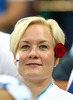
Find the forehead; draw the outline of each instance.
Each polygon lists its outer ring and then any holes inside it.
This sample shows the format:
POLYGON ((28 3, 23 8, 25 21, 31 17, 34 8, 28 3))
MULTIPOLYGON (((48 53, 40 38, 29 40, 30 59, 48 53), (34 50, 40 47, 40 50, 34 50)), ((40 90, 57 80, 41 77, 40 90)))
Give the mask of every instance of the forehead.
POLYGON ((52 40, 53 38, 51 30, 49 26, 45 24, 46 25, 42 24, 33 24, 29 26, 24 33, 24 34, 21 40, 24 39, 28 38, 37 39, 41 39, 39 40, 43 39, 52 40))

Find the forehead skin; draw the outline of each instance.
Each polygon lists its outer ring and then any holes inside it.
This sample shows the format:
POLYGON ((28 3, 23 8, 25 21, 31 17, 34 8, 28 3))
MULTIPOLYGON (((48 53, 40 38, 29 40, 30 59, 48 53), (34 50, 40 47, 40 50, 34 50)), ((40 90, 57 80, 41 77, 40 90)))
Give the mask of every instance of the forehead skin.
POLYGON ((53 37, 50 27, 46 25, 42 24, 33 24, 29 26, 22 37, 20 41, 22 41, 24 39, 25 41, 25 37, 29 36, 29 38, 32 36, 32 41, 34 39, 35 41, 35 38, 39 40, 41 40, 40 36, 42 36, 40 35, 44 36, 42 38, 43 40, 46 36, 46 38, 49 42, 53 43, 53 37), (31 36, 30 35, 31 33, 31 36), (43 34, 44 35, 42 35, 42 34, 43 34))
POLYGON ((4 89, 0 89, 0 100, 14 100, 10 94, 5 90, 4 89))

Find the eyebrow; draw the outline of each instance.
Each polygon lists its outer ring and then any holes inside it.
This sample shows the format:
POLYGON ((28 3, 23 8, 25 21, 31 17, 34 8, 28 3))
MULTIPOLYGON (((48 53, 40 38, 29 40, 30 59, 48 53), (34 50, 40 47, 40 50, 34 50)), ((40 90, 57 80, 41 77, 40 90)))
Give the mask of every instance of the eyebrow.
MULTIPOLYGON (((43 41, 39 41, 39 43, 43 43, 46 42, 51 43, 51 41, 46 40, 48 41, 44 40, 41 40, 43 41)), ((21 40, 20 43, 25 42, 25 43, 29 43, 29 41, 23 40, 21 40)))
POLYGON ((42 43, 46 42, 50 43, 50 41, 43 40, 38 43, 42 43))
POLYGON ((22 40, 18 43, 20 44, 21 43, 25 43, 23 42, 28 43, 29 43, 29 41, 23 40, 22 40))

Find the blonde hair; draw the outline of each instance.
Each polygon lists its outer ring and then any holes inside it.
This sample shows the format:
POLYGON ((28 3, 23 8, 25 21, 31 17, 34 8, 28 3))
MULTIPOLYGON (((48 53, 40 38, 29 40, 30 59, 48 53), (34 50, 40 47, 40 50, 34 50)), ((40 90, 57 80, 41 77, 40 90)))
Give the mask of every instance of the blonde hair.
POLYGON ((27 17, 22 19, 17 22, 12 33, 11 32, 10 44, 10 48, 13 53, 14 54, 15 54, 20 40, 24 34, 26 30, 29 26, 29 25, 38 23, 39 24, 44 24, 48 26, 49 27, 50 27, 52 34, 54 38, 54 45, 58 44, 56 43, 60 43, 64 44, 65 42, 65 36, 63 31, 55 20, 51 19, 46 20, 45 18, 37 16, 30 16, 32 17, 27 17))

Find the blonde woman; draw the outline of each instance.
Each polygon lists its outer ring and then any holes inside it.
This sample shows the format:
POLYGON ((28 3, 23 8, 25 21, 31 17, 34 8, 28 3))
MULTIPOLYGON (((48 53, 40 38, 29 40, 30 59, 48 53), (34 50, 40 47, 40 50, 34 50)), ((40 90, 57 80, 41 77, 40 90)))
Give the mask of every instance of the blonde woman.
POLYGON ((29 87, 32 92, 34 96, 35 100, 71 100, 73 99, 73 95, 61 89, 55 85, 52 81, 52 73, 54 66, 55 66, 59 63, 59 59, 65 54, 66 50, 64 47, 65 39, 64 33, 56 21, 52 19, 49 19, 47 20, 41 17, 36 16, 32 16, 30 17, 24 18, 20 20, 16 23, 15 27, 11 35, 10 46, 10 48, 13 53, 14 57, 14 61, 16 64, 18 68, 19 73, 21 77, 21 81, 29 87))

